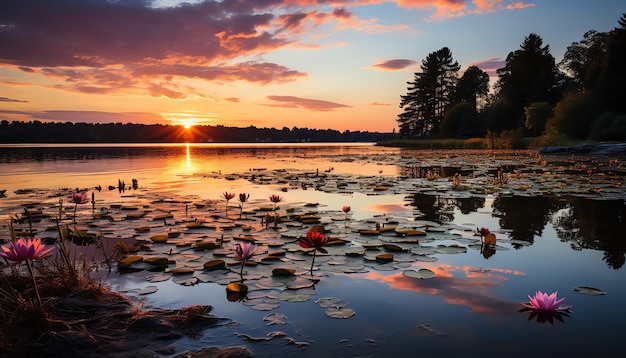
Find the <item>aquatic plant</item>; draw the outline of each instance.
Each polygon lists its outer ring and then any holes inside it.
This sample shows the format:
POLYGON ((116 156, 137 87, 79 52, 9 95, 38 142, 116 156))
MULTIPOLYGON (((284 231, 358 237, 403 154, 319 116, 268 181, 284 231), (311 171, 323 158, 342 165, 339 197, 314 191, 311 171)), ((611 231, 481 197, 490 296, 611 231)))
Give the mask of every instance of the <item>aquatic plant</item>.
POLYGON ((33 281, 33 285, 40 307, 42 306, 41 296, 40 296, 34 272, 32 266, 32 261, 42 259, 51 255, 53 248, 42 244, 40 238, 27 239, 21 238, 13 242, 10 243, 9 247, 5 246, 1 247, 2 251, 0 255, 9 261, 16 263, 24 261, 26 262, 30 274, 33 281))
POLYGON ((241 281, 243 284, 243 270, 245 262, 251 258, 254 254, 258 248, 254 244, 246 241, 242 241, 236 246, 235 251, 235 255, 238 260, 241 261, 241 265, 240 274, 241 281))
POLYGON ((248 194, 244 193, 240 193, 239 195, 240 209, 240 217, 242 216, 243 212, 244 203, 249 199, 250 195, 248 192, 248 194))
POLYGON ((475 237, 476 236, 480 236, 482 241, 482 244, 492 246, 496 244, 497 240, 495 234, 491 233, 489 229, 483 227, 480 229, 476 229, 475 237))
POLYGON ((226 201, 226 210, 225 208, 226 214, 228 211, 228 205, 229 201, 235 197, 235 193, 230 193, 226 191, 226 192, 223 193, 222 196, 226 201))
POLYGON ((72 193, 72 195, 69 201, 75 204, 73 219, 74 223, 76 222, 76 214, 77 208, 79 204, 84 204, 88 202, 87 194, 84 192, 74 192, 76 193, 72 193))
POLYGON ((351 207, 347 205, 342 207, 342 210, 345 214, 346 215, 345 218, 347 221, 348 214, 351 210, 351 207))
POLYGON ((521 305, 529 309, 535 310, 546 311, 566 311, 572 308, 574 306, 562 306, 561 304, 566 298, 557 299, 557 291, 550 294, 544 293, 538 290, 534 296, 528 295, 530 302, 520 302, 521 305))
POLYGON ((282 197, 278 195, 274 194, 273 194, 269 196, 269 200, 274 203, 274 211, 276 211, 276 204, 281 201, 282 201, 282 197))
POLYGON ((318 250, 323 253, 327 253, 327 250, 323 246, 327 243, 328 239, 322 232, 316 231, 308 231, 306 238, 299 241, 299 245, 304 248, 313 248, 313 257, 311 266, 310 270, 311 276, 313 273, 313 269, 316 253, 318 250))

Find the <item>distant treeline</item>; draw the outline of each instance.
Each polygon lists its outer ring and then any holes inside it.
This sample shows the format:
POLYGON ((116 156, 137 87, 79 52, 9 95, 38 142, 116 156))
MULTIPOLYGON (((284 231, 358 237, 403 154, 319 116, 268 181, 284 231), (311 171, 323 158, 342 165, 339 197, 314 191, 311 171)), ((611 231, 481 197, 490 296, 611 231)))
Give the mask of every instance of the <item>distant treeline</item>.
POLYGON ((0 143, 147 143, 160 142, 164 143, 205 142, 374 142, 388 140, 395 138, 395 133, 337 131, 329 129, 323 130, 294 127, 290 129, 286 127, 281 129, 269 128, 259 128, 252 126, 243 128, 220 126, 194 126, 188 129, 178 125, 108 123, 104 124, 97 123, 47 122, 34 121, 28 122, 1 120, 0 125, 0 143))

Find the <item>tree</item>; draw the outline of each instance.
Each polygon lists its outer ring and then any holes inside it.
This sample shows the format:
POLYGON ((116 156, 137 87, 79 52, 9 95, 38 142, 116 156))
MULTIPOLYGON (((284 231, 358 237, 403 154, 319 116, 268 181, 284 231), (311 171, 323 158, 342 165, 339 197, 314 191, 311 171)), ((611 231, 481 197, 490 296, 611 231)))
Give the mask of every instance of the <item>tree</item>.
POLYGON ((552 107, 546 102, 536 102, 525 108, 525 121, 524 125, 526 129, 531 130, 535 136, 542 132, 548 119, 552 116, 552 107))
POLYGON ((399 115, 398 122, 401 134, 409 136, 423 136, 436 130, 438 125, 444 117, 445 112, 453 102, 460 66, 453 58, 450 49, 446 47, 429 54, 419 67, 423 72, 414 74, 414 81, 408 83, 407 94, 401 97, 400 107, 404 111, 399 115))
POLYGON ((513 116, 521 119, 517 125, 523 124, 523 108, 535 102, 546 102, 552 106, 560 99, 561 93, 558 83, 558 70, 553 56, 551 55, 549 45, 543 46, 543 41, 541 37, 532 33, 524 39, 519 49, 508 54, 505 67, 497 70, 499 78, 495 86, 498 99, 506 99, 511 106, 513 116))
POLYGON ((623 14, 618 22, 620 27, 616 28, 610 32, 607 38, 606 49, 606 65, 597 83, 596 92, 601 100, 608 110, 618 114, 622 114, 626 113, 626 95, 623 87, 626 80, 626 14, 623 14))
POLYGON ((591 30, 585 33, 582 41, 572 43, 567 49, 564 55, 563 60, 559 63, 559 67, 572 78, 575 90, 590 89, 594 88, 598 79, 606 66, 606 43, 608 34, 591 30))
POLYGON ((465 102, 473 104, 476 109, 477 103, 479 98, 486 98, 489 92, 489 75, 478 67, 472 65, 466 70, 458 82, 456 94, 456 102, 465 102))

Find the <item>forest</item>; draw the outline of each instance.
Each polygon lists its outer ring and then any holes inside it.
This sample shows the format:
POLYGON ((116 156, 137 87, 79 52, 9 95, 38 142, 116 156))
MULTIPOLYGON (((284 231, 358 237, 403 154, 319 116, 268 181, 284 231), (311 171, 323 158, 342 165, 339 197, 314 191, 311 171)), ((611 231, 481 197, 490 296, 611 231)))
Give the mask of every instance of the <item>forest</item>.
POLYGON ((178 125, 115 123, 102 124, 98 123, 46 122, 35 121, 27 122, 1 120, 0 125, 0 143, 177 143, 192 142, 196 143, 211 142, 234 143, 243 142, 375 142, 392 139, 395 135, 391 133, 348 131, 341 132, 329 129, 323 130, 294 127, 290 129, 286 127, 281 129, 269 128, 259 128, 252 126, 243 128, 220 126, 195 126, 188 128, 178 125))
POLYGON ((401 138, 461 138, 484 137, 487 141, 504 140, 509 147, 522 146, 522 138, 532 138, 535 145, 551 145, 569 141, 585 140, 598 141, 626 141, 626 92, 622 89, 626 81, 626 13, 618 21, 619 26, 608 32, 587 31, 581 40, 568 46, 562 60, 558 64, 550 52, 550 48, 539 35, 532 33, 525 38, 518 49, 509 53, 504 66, 496 71, 498 78, 490 91, 489 75, 476 66, 471 66, 459 77, 459 71, 461 67, 453 58, 451 50, 446 47, 431 53, 421 62, 420 69, 408 83, 406 95, 401 95, 400 107, 402 111, 397 118, 401 138))

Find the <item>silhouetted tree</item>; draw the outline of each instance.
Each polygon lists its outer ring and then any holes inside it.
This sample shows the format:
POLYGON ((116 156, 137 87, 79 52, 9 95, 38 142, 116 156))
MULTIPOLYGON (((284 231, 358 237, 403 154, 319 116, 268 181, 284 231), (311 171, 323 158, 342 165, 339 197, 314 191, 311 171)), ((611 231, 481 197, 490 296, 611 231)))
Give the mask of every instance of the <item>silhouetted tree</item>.
POLYGON ((422 62, 420 67, 423 72, 414 74, 414 81, 408 83, 407 94, 401 97, 400 108, 404 109, 397 119, 400 129, 400 134, 408 136, 422 136, 435 130, 443 118, 446 111, 453 102, 460 66, 453 58, 450 49, 445 47, 437 51, 429 54, 422 62))
POLYGON ((521 44, 520 49, 508 54, 505 66, 497 71, 499 78, 495 85, 498 99, 505 99, 510 106, 508 116, 513 116, 515 120, 515 127, 506 129, 520 128, 523 124, 523 108, 534 102, 546 102, 553 105, 560 99, 561 95, 559 84, 558 70, 556 66, 554 57, 551 55, 549 45, 543 46, 543 39, 532 32, 521 44))

